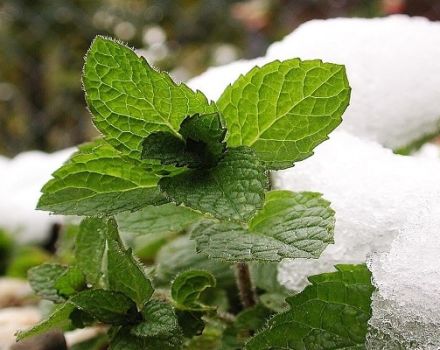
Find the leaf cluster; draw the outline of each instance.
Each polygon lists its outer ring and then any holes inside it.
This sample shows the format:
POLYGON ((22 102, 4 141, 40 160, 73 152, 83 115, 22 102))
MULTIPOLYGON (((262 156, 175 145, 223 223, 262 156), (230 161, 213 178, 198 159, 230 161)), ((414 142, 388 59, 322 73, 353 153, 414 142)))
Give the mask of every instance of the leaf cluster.
POLYGON ((296 296, 278 284, 277 263, 285 258, 318 258, 328 244, 332 243, 336 215, 320 193, 271 190, 270 171, 286 169, 313 154, 313 150, 342 121, 341 117, 349 101, 350 91, 344 67, 316 60, 304 61, 297 59, 275 61, 253 69, 228 87, 216 102, 211 102, 199 91, 193 91, 184 84, 177 84, 165 73, 156 70, 129 48, 112 40, 97 36, 86 56, 83 79, 87 102, 95 126, 103 137, 83 146, 58 170, 43 188, 38 208, 59 214, 88 216, 82 222, 76 238, 75 263, 70 267, 54 264, 45 264, 30 270, 29 279, 36 293, 57 305, 49 318, 27 331, 18 334, 19 339, 41 333, 55 327, 66 329, 101 323, 109 326, 108 337, 111 349, 253 349, 280 348, 293 349, 316 348, 324 349, 361 348, 370 311, 369 302, 372 290, 367 268, 355 265, 337 266, 338 272, 311 277, 311 285, 296 296), (238 299, 231 266, 234 262, 250 264, 251 278, 258 297, 255 306, 244 310, 238 299), (135 258, 127 243, 145 260, 154 263, 148 269, 135 258))

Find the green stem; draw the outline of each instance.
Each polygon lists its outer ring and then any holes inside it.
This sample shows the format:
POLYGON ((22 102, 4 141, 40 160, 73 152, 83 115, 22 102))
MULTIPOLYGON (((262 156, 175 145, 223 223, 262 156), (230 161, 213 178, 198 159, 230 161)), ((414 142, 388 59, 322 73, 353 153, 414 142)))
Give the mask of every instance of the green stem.
POLYGON ((255 305, 257 298, 256 293, 251 280, 249 268, 247 264, 243 262, 236 263, 236 281, 240 296, 241 301, 244 308, 249 308, 255 305))

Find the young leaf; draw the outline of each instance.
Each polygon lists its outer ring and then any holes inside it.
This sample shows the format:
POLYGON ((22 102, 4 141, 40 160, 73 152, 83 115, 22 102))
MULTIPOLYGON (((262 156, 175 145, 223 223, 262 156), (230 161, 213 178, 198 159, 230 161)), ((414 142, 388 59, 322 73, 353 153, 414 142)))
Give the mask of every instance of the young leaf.
POLYGON ((23 339, 41 334, 53 329, 58 328, 62 329, 66 327, 70 324, 69 316, 76 307, 72 304, 68 302, 60 305, 56 308, 54 310, 47 319, 44 320, 27 330, 17 332, 16 336, 18 341, 23 340, 23 339))
POLYGON ((212 307, 202 304, 199 299, 202 292, 208 288, 215 287, 216 283, 215 277, 209 272, 202 270, 189 270, 179 274, 173 282, 171 288, 171 295, 176 304, 176 308, 184 310, 200 311, 212 309, 212 307))
POLYGON ((170 132, 159 131, 150 134, 142 143, 142 151, 141 158, 148 160, 158 161, 163 165, 172 165, 179 167, 187 166, 191 168, 197 167, 202 162, 198 155, 187 151, 185 141, 170 132))
POLYGON ((57 290, 58 294, 63 297, 67 298, 76 293, 86 288, 86 282, 84 274, 75 266, 71 266, 57 279, 54 286, 57 290))
POLYGON ((93 42, 87 54, 84 68, 83 81, 88 105, 93 116, 93 122, 108 142, 125 155, 135 159, 141 159, 142 141, 153 132, 164 131, 177 135, 181 123, 187 116, 197 114, 208 114, 216 111, 216 105, 208 103, 206 97, 199 91, 195 92, 191 90, 184 84, 177 85, 166 73, 159 72, 149 66, 147 62, 126 46, 112 40, 97 36, 93 42))
POLYGON ((121 213, 116 216, 119 228, 121 232, 139 235, 171 233, 177 233, 183 231, 190 225, 199 220, 203 216, 199 213, 194 211, 189 208, 181 206, 176 206, 173 202, 159 206, 148 206, 138 211, 121 213))
POLYGON ((171 177, 161 179, 159 183, 161 191, 171 200, 179 204, 182 203, 187 206, 200 211, 211 214, 218 218, 230 220, 246 221, 261 207, 264 200, 264 192, 268 185, 267 173, 257 158, 254 151, 246 146, 227 150, 224 156, 215 167, 208 169, 193 170, 171 177))
POLYGON ((167 337, 177 337, 181 338, 181 331, 177 322, 177 318, 171 305, 165 302, 157 300, 150 300, 143 308, 141 311, 143 321, 136 325, 131 330, 131 334, 135 335, 135 336, 144 338, 167 337))
POLYGON ((247 229, 240 225, 232 222, 219 222, 212 220, 202 221, 193 228, 191 237, 196 240, 197 250, 211 257, 229 261, 250 261, 254 260, 269 261, 280 261, 284 258, 318 258, 327 245, 333 242, 334 220, 334 212, 330 207, 330 203, 321 198, 320 194, 308 192, 295 193, 287 191, 274 191, 267 193, 265 205, 252 219, 247 229))
POLYGON ((142 159, 158 160, 162 165, 174 165, 178 167, 185 166, 192 168, 208 168, 216 165, 225 150, 226 146, 223 140, 226 133, 220 115, 217 113, 206 115, 196 115, 186 118, 182 123, 179 132, 182 138, 168 132, 161 131, 150 134, 142 143, 142 159))
POLYGON ((136 302, 138 306, 142 305, 149 300, 154 291, 150 281, 145 274, 141 265, 133 256, 131 250, 125 250, 121 243, 110 238, 108 241, 107 270, 109 288, 112 290, 122 292, 136 302))
POLYGON ((110 291, 99 289, 81 291, 69 299, 70 302, 78 308, 86 312, 101 322, 110 324, 119 325, 130 324, 128 323, 133 322, 136 316, 136 305, 130 298, 119 292, 110 291))
POLYGON ((340 124, 342 115, 349 103, 350 89, 346 75, 344 66, 326 63, 319 60, 303 61, 296 59, 281 61, 274 61, 263 66, 254 68, 244 76, 240 76, 233 84, 227 87, 217 103, 219 109, 226 121, 229 134, 227 142, 230 147, 245 145, 253 148, 261 160, 271 169, 282 169, 290 167, 296 162, 309 157, 316 146, 327 139, 330 132, 340 124))
POLYGON ((164 201, 157 189, 158 176, 139 161, 125 159, 111 146, 102 140, 95 140, 94 142, 81 145, 79 149, 63 166, 53 173, 53 178, 42 188, 42 195, 38 203, 38 209, 49 211, 59 214, 71 215, 85 215, 92 216, 100 214, 112 214, 129 210, 135 210, 150 204, 156 204, 164 201))
POLYGON ((271 348, 294 349, 320 349, 324 350, 349 349, 363 349, 368 327, 368 321, 371 316, 371 298, 374 288, 371 283, 371 274, 365 265, 336 265, 337 272, 327 273, 308 278, 312 284, 305 288, 302 292, 287 299, 291 309, 286 312, 277 315, 269 321, 263 330, 247 343, 246 349, 254 350, 271 348))
POLYGON ((186 141, 187 148, 194 153, 196 153, 201 157, 203 167, 210 167, 216 165, 226 149, 226 144, 223 142, 226 134, 223 121, 219 113, 213 113, 208 115, 196 115, 186 118, 182 123, 179 132, 186 141))
POLYGON ((217 286, 227 288, 235 284, 234 274, 229 263, 222 262, 211 260, 204 255, 196 253, 195 241, 190 240, 188 236, 181 236, 162 247, 156 258, 156 275, 159 283, 168 285, 174 279, 178 273, 191 269, 202 269, 210 272, 216 277, 217 286))
MULTIPOLYGON (((76 241, 76 247, 75 252, 76 264, 86 277, 87 282, 94 286, 96 286, 99 282, 104 270, 103 263, 104 254, 106 247, 106 239, 109 234, 109 231, 116 229, 114 224, 109 220, 98 218, 86 218, 81 222, 80 227, 76 241)), ((117 231, 112 233, 117 235, 117 231)))
POLYGON ((59 295, 56 286, 57 279, 61 277, 66 271, 68 267, 57 264, 50 264, 46 263, 32 268, 28 271, 28 280, 32 288, 36 294, 45 299, 53 301, 57 303, 65 301, 63 297, 59 295))

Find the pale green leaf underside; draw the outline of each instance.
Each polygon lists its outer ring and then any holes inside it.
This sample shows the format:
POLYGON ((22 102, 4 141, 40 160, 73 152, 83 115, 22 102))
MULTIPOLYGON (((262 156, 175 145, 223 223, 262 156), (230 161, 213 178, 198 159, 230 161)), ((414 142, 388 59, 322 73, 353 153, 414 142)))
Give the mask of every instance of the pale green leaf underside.
POLYGON ((223 157, 214 168, 193 170, 173 177, 162 178, 159 183, 161 191, 171 200, 175 202, 214 216, 221 219, 230 219, 240 221, 247 221, 261 206, 264 200, 264 192, 268 186, 268 179, 266 171, 252 149, 247 147, 229 148, 223 157))
POLYGON ((177 85, 166 73, 161 73, 149 66, 147 62, 128 47, 112 40, 97 36, 93 42, 86 56, 83 79, 87 102, 93 116, 93 122, 103 135, 106 140, 120 152, 135 159, 140 159, 142 148, 141 142, 150 134, 157 131, 167 131, 177 135, 181 123, 187 116, 195 114, 208 114, 216 111, 215 104, 209 104, 205 96, 199 91, 195 92, 191 90, 184 84, 177 85))
POLYGON ((371 316, 371 296, 374 289, 371 283, 371 274, 365 265, 336 265, 338 271, 314 276, 309 279, 312 284, 304 289, 301 293, 288 298, 287 301, 290 305, 290 310, 280 314, 271 319, 263 330, 247 343, 246 349, 252 350, 275 349, 314 349, 331 350, 366 349, 364 345, 368 327, 368 321, 371 316))
POLYGON ((58 291, 56 287, 56 283, 59 278, 65 273, 68 268, 65 266, 58 264, 52 264, 47 263, 31 268, 28 272, 28 280, 31 286, 35 293, 45 299, 50 300, 56 302, 60 302, 64 301, 64 298, 58 294, 58 291))
POLYGON ((193 269, 180 273, 174 280, 171 287, 171 296, 176 303, 176 307, 183 310, 194 310, 194 311, 211 309, 211 307, 202 304, 199 300, 201 293, 208 288, 215 287, 216 283, 215 277, 207 271, 203 270, 197 270, 193 269))
POLYGON ((271 191, 266 194, 266 201, 263 208, 254 216, 247 229, 240 225, 232 222, 204 221, 194 227, 192 231, 192 238, 197 242, 197 250, 213 258, 231 261, 250 261, 254 260, 269 261, 279 261, 285 258, 318 258, 327 245, 333 243, 334 221, 334 212, 330 207, 330 203, 322 198, 319 193, 303 192, 295 193, 287 191, 271 191))
POLYGON ((43 320, 31 328, 27 330, 16 332, 17 340, 21 340, 23 339, 41 334, 53 329, 62 329, 70 325, 70 321, 69 317, 72 312, 76 307, 72 304, 68 302, 58 306, 50 315, 48 318, 43 320))
POLYGON ((139 307, 149 300, 154 291, 151 282, 147 277, 142 266, 133 256, 131 250, 125 250, 121 243, 114 240, 108 240, 107 267, 109 289, 121 292, 128 296, 136 302, 139 307))
POLYGON ((228 86, 217 102, 218 108, 226 122, 228 130, 228 145, 234 147, 242 145, 250 146, 255 149, 260 159, 264 161, 269 169, 281 169, 290 167, 293 163, 304 159, 311 155, 313 148, 328 138, 328 134, 342 121, 341 117, 349 103, 350 89, 346 75, 344 66, 322 62, 318 60, 302 61, 297 59, 282 61, 275 61, 260 67, 255 67, 248 73, 240 77, 232 85, 228 86))
POLYGON ((175 233, 185 230, 189 225, 199 220, 202 216, 201 214, 183 206, 176 206, 173 202, 159 206, 148 206, 140 210, 133 212, 126 212, 118 214, 116 217, 120 232, 125 233, 139 235, 175 233))
POLYGON ((101 139, 82 145, 76 153, 60 168, 52 174, 53 178, 43 187, 41 196, 38 205, 39 209, 67 215, 86 215, 111 214, 128 210, 135 210, 160 201, 160 195, 157 188, 158 177, 139 161, 125 159, 111 146, 101 139))
POLYGON ((214 275, 219 287, 230 287, 235 281, 233 272, 231 267, 228 263, 211 260, 205 255, 196 253, 195 242, 189 239, 188 236, 181 236, 163 246, 156 257, 156 273, 158 282, 167 286, 175 277, 179 273, 191 269, 202 269, 208 271, 214 275))

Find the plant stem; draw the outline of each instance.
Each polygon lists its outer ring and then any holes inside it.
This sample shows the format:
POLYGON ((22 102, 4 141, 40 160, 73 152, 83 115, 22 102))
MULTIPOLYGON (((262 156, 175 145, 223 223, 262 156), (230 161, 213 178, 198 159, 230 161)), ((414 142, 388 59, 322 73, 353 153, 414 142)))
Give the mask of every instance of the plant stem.
POLYGON ((256 293, 251 280, 249 268, 247 264, 243 262, 236 263, 236 281, 240 296, 242 304, 245 309, 254 306, 256 303, 257 298, 256 293))

